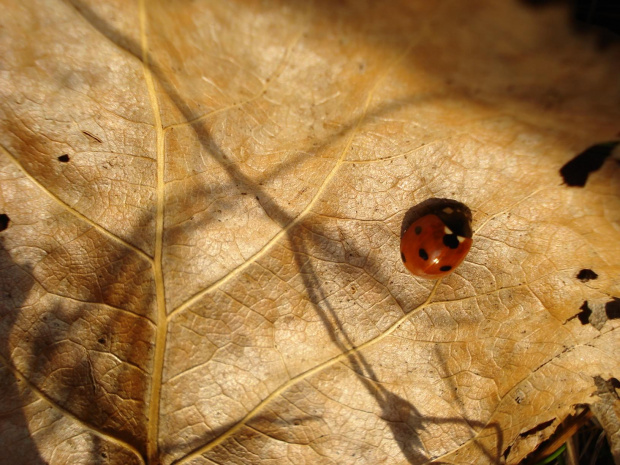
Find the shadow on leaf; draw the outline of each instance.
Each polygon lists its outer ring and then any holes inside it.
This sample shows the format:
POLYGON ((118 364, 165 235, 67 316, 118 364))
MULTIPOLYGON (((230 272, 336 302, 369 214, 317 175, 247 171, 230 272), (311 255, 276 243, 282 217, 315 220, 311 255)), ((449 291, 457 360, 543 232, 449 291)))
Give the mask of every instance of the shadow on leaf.
POLYGON ((34 465, 44 465, 48 463, 39 455, 36 443, 32 436, 37 431, 30 431, 24 410, 16 407, 30 401, 24 382, 14 375, 15 368, 10 363, 12 348, 10 344, 10 336, 18 315, 18 311, 24 303, 30 290, 34 283, 29 266, 16 264, 5 249, 2 237, 0 237, 0 332, 0 351, 1 363, 6 366, 0 368, 4 373, 0 382, 0 397, 3 401, 0 414, 0 445, 4 451, 3 459, 16 463, 28 463, 34 465))
MULTIPOLYGON (((296 227, 303 227, 303 223, 295 223, 297 219, 286 213, 262 187, 243 173, 231 161, 213 138, 209 130, 177 92, 174 86, 154 62, 149 68, 186 121, 195 121, 191 125, 197 140, 230 177, 230 182, 238 185, 258 198, 266 214, 287 231, 289 241, 294 247, 294 257, 310 302, 323 323, 331 341, 343 353, 350 352, 347 357, 349 365, 358 375, 360 381, 377 402, 396 442, 409 463, 413 464, 422 463, 430 459, 419 436, 428 423, 468 423, 465 418, 453 418, 424 417, 412 403, 391 392, 383 386, 371 366, 360 352, 350 351, 354 346, 323 288, 324 284, 316 272, 311 261, 303 259, 311 255, 304 241, 295 236, 296 227)), ((101 381, 94 379, 93 363, 87 349, 73 357, 72 371, 63 382, 64 387, 70 386, 58 401, 84 421, 136 447, 144 457, 145 452, 143 426, 138 426, 139 433, 133 434, 108 423, 108 419, 114 417, 114 412, 104 410, 97 398, 101 381), (88 403, 76 404, 76 399, 89 399, 88 403)), ((140 60, 142 56, 139 46, 96 15, 86 4, 73 0, 72 5, 102 34, 140 60)), ((70 339, 71 334, 59 326, 57 332, 48 335, 51 339, 42 338, 37 353, 45 352, 45 358, 58 358, 60 351, 56 341, 70 339)), ((114 318, 102 322, 95 340, 104 346, 116 334, 127 333, 128 328, 114 318)), ((212 431, 196 445, 189 445, 193 450, 202 449, 211 441, 226 433, 234 425, 224 425, 212 431)), ((36 377, 45 372, 48 361, 44 358, 36 358, 28 376, 36 377)), ((145 340, 153 340, 147 336, 153 331, 145 326, 137 333, 130 331, 132 335, 145 340)), ((350 122, 341 132, 334 135, 334 140, 349 134, 356 124, 350 122)), ((150 308, 153 293, 146 293, 138 307, 150 308)), ((126 380, 116 378, 108 382, 117 390, 121 391, 126 380)), ((304 158, 305 153, 291 159, 291 166, 304 158)), ((388 105, 371 114, 391 111, 388 105)), ((103 292, 101 299, 116 297, 103 292)), ((278 168, 282 172, 289 167, 284 165, 278 168)), ((481 427, 485 425, 469 423, 473 426, 481 427)), ((43 323, 45 327, 50 328, 49 323, 43 323)), ((138 419, 146 423, 149 419, 138 419)), ((145 385, 142 392, 148 391, 145 385)))

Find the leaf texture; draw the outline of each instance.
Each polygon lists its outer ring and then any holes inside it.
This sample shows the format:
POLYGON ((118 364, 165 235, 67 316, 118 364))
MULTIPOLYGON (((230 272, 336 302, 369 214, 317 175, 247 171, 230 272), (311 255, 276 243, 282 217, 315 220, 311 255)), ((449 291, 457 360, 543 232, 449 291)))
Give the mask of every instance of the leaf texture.
POLYGON ((0 426, 1 464, 334 464, 519 463, 580 405, 596 402, 597 383, 620 378, 618 316, 609 310, 620 296, 620 168, 613 154, 577 188, 563 184, 560 168, 588 147, 618 138, 620 113, 619 44, 599 48, 595 32, 575 34, 559 6, 531 9, 517 2, 471 1, 412 2, 150 1, 4 0, 0 38, 0 262, 0 426), (436 282, 412 277, 400 262, 399 243, 405 214, 413 206, 431 198, 455 198, 473 210, 474 243, 466 261, 452 274, 436 282))

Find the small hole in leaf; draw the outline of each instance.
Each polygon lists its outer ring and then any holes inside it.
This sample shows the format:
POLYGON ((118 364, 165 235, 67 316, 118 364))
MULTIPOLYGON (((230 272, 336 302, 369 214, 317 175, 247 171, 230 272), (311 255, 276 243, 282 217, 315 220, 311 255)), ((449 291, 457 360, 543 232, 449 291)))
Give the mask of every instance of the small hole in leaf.
POLYGON ((606 303, 605 307, 605 311, 608 319, 616 319, 620 318, 620 298, 614 297, 612 298, 614 299, 606 303))
POLYGON ((69 162, 70 158, 68 154, 64 154, 62 155, 57 157, 58 161, 62 162, 63 163, 69 162))
POLYGON ((4 214, 0 214, 0 231, 4 231, 8 226, 10 220, 9 216, 3 213, 4 214))
POLYGON ((618 141, 612 141, 591 146, 576 156, 568 162, 560 169, 560 173, 566 185, 571 186, 584 187, 590 173, 599 170, 604 162, 610 155, 614 149, 619 143, 618 141))
POLYGON ((582 310, 577 316, 582 325, 588 324, 592 311, 589 307, 587 301, 584 301, 584 302, 580 308, 582 310))
POLYGON ((598 274, 593 271, 594 270, 588 269, 581 269, 577 275, 577 279, 582 280, 580 281, 586 282, 590 280, 594 280, 598 278, 598 274))

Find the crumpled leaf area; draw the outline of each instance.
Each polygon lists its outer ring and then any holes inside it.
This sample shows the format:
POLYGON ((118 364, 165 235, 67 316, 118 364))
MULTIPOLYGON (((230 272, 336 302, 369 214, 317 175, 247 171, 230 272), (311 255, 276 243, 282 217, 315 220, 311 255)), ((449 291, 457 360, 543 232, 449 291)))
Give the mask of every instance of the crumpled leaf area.
POLYGON ((0 26, 0 209, 3 216, 0 258, 0 464, 331 464, 518 463, 580 405, 597 402, 595 379, 609 380, 620 377, 618 321, 604 308, 620 294, 620 167, 612 156, 580 188, 564 185, 558 170, 586 147, 618 137, 620 115, 619 44, 601 47, 595 32, 576 33, 561 6, 532 9, 517 1, 266 2, 25 0, 4 2, 0 26), (436 282, 411 276, 398 256, 403 217, 412 206, 431 198, 450 198, 465 203, 473 212, 474 242, 467 259, 453 274, 436 282), (593 270, 597 279, 577 279, 582 269, 593 270))

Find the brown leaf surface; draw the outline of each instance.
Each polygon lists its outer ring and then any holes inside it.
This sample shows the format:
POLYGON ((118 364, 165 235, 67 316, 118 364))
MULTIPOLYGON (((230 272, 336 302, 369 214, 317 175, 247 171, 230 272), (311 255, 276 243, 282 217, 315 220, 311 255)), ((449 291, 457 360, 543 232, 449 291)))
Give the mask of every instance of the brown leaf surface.
POLYGON ((427 2, 143 1, 24 0, 3 2, 0 23, 0 210, 9 224, 0 234, 0 393, 0 463, 167 464, 326 464, 517 463, 552 432, 577 404, 595 402, 596 381, 620 377, 618 321, 605 314, 605 303, 620 295, 620 166, 611 158, 580 188, 563 186, 559 168, 588 146, 618 137, 620 114, 619 45, 600 49, 595 34, 574 34, 563 8, 529 9, 519 3, 488 0, 427 2), (402 217, 411 206, 433 197, 458 199, 473 209, 474 245, 462 267, 436 284, 407 274, 398 255, 402 217), (599 277, 588 281, 576 279, 580 269, 592 269, 599 277), (591 323, 576 318, 585 302, 592 310, 591 323))

